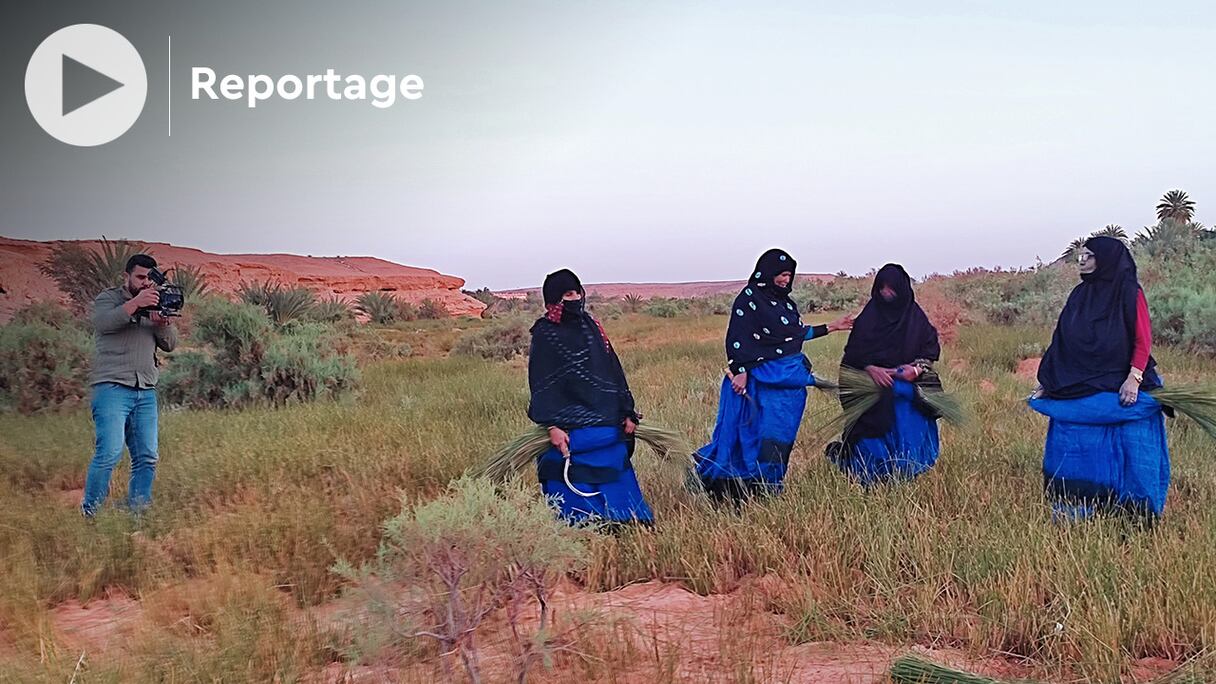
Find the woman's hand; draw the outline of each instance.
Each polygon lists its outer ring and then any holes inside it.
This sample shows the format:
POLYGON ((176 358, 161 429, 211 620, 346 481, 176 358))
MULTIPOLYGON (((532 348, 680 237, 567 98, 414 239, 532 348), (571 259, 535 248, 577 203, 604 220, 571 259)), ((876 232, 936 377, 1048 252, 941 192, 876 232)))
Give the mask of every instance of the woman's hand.
POLYGON ((1124 406, 1131 406, 1137 402, 1140 385, 1140 380, 1133 374, 1129 374, 1127 378, 1120 388, 1119 393, 1120 404, 1124 406))
POLYGON ((891 369, 870 365, 864 369, 878 386, 885 388, 891 388, 894 384, 892 377, 893 370, 891 369))
POLYGON ((624 421, 624 433, 627 435, 633 435, 637 427, 637 423, 630 417, 626 417, 624 421))
POLYGON ((846 314, 846 315, 837 320, 827 324, 827 329, 829 333, 844 330, 852 330, 854 319, 854 314, 846 314))
POLYGON ((918 366, 912 365, 902 365, 895 369, 893 375, 904 381, 913 382, 922 374, 923 369, 918 366))
POLYGON ((744 371, 730 377, 733 391, 740 396, 746 395, 747 379, 747 373, 744 371))
POLYGON ((1028 399, 1031 400, 1042 398, 1044 394, 1044 391, 1041 385, 1035 387, 1035 390, 1029 395, 1028 399))
POLYGON ((548 430, 550 443, 557 448, 564 458, 570 459, 569 439, 569 435, 563 430, 557 427, 552 427, 548 430))

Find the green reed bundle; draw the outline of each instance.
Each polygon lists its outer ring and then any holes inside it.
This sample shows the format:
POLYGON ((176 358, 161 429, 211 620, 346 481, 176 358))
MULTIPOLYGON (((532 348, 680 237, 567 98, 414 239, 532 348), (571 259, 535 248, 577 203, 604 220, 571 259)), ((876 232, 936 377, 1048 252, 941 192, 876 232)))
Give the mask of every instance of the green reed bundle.
MULTIPOLYGON (((498 450, 482 468, 472 471, 475 476, 486 477, 496 482, 505 481, 515 474, 535 465, 536 459, 551 447, 548 432, 544 427, 534 426, 498 450)), ((660 458, 680 457, 686 459, 691 459, 691 451, 680 434, 671 430, 646 423, 639 423, 634 434, 636 439, 650 446, 660 458)))
POLYGON ((1196 385, 1163 387, 1149 391, 1150 395, 1161 404, 1187 416, 1199 424, 1208 435, 1216 438, 1216 391, 1209 388, 1196 385))
POLYGON ((925 659, 912 655, 906 655, 896 660, 893 664, 889 673, 890 679, 894 684, 1000 684, 997 680, 956 670, 942 666, 925 659))
MULTIPOLYGON (((876 384, 867 372, 842 365, 837 388, 843 413, 835 420, 831 421, 820 430, 834 430, 838 427, 843 427, 845 432, 865 413, 877 403, 885 389, 876 384)), ((946 421, 955 425, 962 425, 966 419, 966 414, 961 404, 955 396, 938 390, 915 385, 917 397, 934 410, 946 421)))

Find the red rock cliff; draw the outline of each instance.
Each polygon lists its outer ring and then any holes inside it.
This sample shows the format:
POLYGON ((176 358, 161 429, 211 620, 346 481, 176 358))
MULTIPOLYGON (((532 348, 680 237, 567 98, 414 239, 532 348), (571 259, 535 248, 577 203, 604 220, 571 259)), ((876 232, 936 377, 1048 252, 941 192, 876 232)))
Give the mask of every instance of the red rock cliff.
MULTIPOLYGON (((431 270, 406 266, 371 257, 313 257, 285 254, 256 255, 252 254, 224 255, 161 243, 144 243, 144 249, 166 268, 178 264, 200 267, 207 276, 210 290, 228 294, 236 291, 242 282, 272 281, 308 287, 323 297, 336 296, 350 302, 367 291, 385 291, 413 303, 431 299, 442 304, 452 316, 479 316, 485 307, 482 303, 462 293, 463 279, 431 270)), ((0 320, 6 320, 18 309, 33 301, 64 298, 54 283, 38 269, 57 243, 13 239, 0 236, 0 320)), ((82 241, 86 247, 97 247, 98 241, 82 241)))

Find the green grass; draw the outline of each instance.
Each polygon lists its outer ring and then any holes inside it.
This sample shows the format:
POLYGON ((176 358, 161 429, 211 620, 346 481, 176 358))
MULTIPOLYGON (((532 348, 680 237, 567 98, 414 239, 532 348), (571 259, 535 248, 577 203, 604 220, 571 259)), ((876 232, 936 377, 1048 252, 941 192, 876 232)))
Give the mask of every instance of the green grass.
MULTIPOLYGON (((789 642, 872 640, 958 647, 979 655, 1001 652, 1027 659, 1043 677, 1110 681, 1143 657, 1187 658, 1216 646, 1216 448, 1195 424, 1169 423, 1174 478, 1164 519, 1150 534, 1107 520, 1063 528, 1050 525, 1041 492, 1040 457, 1046 421, 1022 404, 1032 386, 1009 373, 1027 343, 1046 344, 1049 330, 965 328, 940 365, 945 388, 966 403, 971 420, 963 427, 943 426, 943 454, 937 467, 912 484, 864 493, 830 467, 819 444, 804 439, 795 447, 786 494, 730 514, 717 511, 685 490, 679 460, 660 462, 641 449, 634 463, 659 522, 656 529, 596 539, 591 566, 580 579, 596 590, 652 578, 679 581, 702 593, 730 591, 748 576, 775 574, 787 587, 765 607, 785 615, 789 642)), ((431 355, 367 366, 360 394, 345 402, 271 409, 163 413, 155 507, 139 522, 113 511, 90 525, 81 520, 60 492, 81 486, 93 439, 87 412, 29 417, 0 415, 0 623, 13 643, 8 655, 0 642, 0 672, 21 673, 19 680, 67 681, 79 654, 66 652, 50 629, 48 610, 65 599, 97 597, 106 587, 149 599, 192 581, 209 586, 234 573, 248 586, 226 590, 210 609, 220 615, 192 633, 166 628, 126 660, 90 655, 90 681, 292 678, 331 657, 331 644, 311 630, 291 629, 285 608, 232 613, 238 606, 273 604, 276 592, 300 607, 324 602, 340 592, 343 580, 329 570, 337 558, 364 561, 376 551, 381 522, 400 511, 401 497, 426 498, 527 428, 525 365, 431 355), (256 656, 260 669, 250 674, 234 663, 256 656)), ((678 431, 695 447, 708 441, 721 382, 723 317, 659 319, 629 316, 606 323, 646 419, 678 431)), ((1216 362, 1166 349, 1156 352, 1167 378, 1192 382, 1216 379, 1216 362)), ((837 335, 806 345, 818 373, 834 379, 845 336, 837 335)), ((812 391, 802 435, 839 410, 834 398, 812 391)), ((126 471, 114 475, 114 499, 125 495, 126 471)))

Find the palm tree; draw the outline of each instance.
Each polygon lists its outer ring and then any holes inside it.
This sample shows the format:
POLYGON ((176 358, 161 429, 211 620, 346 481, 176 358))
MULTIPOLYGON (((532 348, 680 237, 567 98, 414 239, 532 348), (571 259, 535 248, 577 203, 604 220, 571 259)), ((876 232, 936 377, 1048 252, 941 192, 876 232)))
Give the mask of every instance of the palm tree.
POLYGON ((1084 247, 1087 237, 1078 237, 1069 243, 1069 244, 1057 259, 1057 262, 1070 260, 1074 259, 1079 251, 1084 247))
POLYGON ((1181 252, 1191 248, 1198 240, 1203 239, 1207 232, 1201 224, 1194 222, 1181 222, 1170 220, 1162 220, 1157 224, 1145 227, 1137 236, 1133 244, 1142 253, 1152 256, 1181 252))
POLYGON ((1160 221, 1168 220, 1184 224, 1192 221, 1195 211, 1195 202, 1190 200, 1186 192, 1179 190, 1171 190, 1164 195, 1161 201, 1157 206, 1157 216, 1160 221))
POLYGON ((209 291, 210 285, 207 276, 202 270, 200 266, 192 265, 175 264, 172 268, 172 282, 181 288, 185 299, 189 301, 202 297, 209 291))
POLYGON ((1125 243, 1129 241, 1129 236, 1125 229, 1121 226, 1117 224, 1108 224, 1103 228, 1093 232, 1090 237, 1112 237, 1124 241, 1125 243))
POLYGON ((87 311, 95 298, 102 290, 122 284, 125 272, 125 265, 130 257, 143 251, 141 243, 122 240, 111 241, 102 236, 98 250, 91 249, 78 242, 61 242, 52 247, 50 255, 40 268, 44 274, 56 283, 61 291, 68 295, 72 308, 79 313, 87 311))
POLYGON ((404 302, 400 302, 395 296, 379 291, 364 292, 357 298, 355 310, 369 318, 370 322, 379 325, 389 325, 402 316, 406 307, 404 302))

